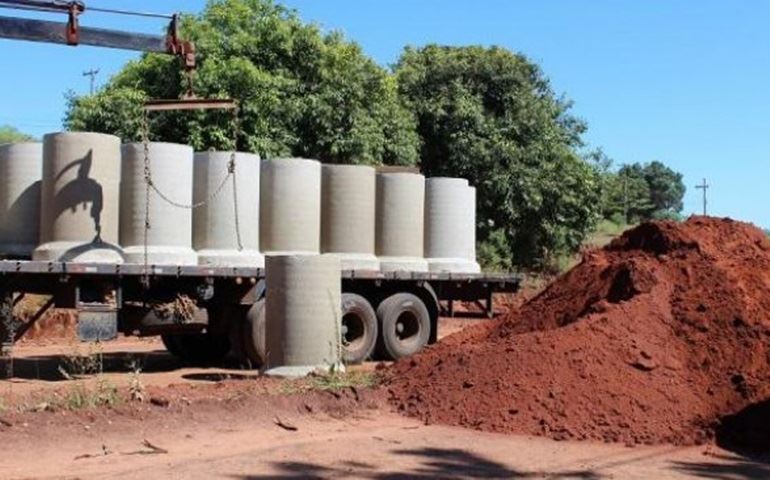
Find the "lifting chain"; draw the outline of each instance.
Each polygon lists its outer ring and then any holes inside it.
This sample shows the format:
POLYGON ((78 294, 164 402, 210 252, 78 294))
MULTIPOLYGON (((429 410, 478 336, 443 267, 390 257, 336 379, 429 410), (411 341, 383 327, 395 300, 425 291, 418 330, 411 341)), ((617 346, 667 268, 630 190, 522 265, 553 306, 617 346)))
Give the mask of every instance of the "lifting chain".
POLYGON ((242 251, 243 247, 240 226, 237 187, 237 180, 236 155, 240 133, 239 111, 236 106, 232 111, 231 125, 232 135, 232 148, 226 174, 217 187, 205 200, 190 204, 185 204, 174 201, 161 191, 155 184, 152 178, 149 132, 149 117, 147 109, 143 114, 141 126, 142 130, 141 134, 143 147, 143 176, 145 184, 145 198, 143 244, 144 267, 143 269, 142 284, 145 289, 149 289, 149 276, 148 233, 151 228, 150 215, 151 190, 155 192, 162 200, 175 207, 185 209, 194 209, 204 206, 216 199, 224 189, 229 179, 232 179, 232 184, 235 232, 237 247, 238 251, 242 251))

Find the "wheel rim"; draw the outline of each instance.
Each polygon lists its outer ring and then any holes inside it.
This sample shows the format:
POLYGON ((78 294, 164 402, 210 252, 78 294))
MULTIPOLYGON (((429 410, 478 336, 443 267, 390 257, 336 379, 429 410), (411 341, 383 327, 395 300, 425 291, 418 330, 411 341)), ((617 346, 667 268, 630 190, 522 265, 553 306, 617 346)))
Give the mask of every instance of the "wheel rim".
POLYGON ((348 350, 354 351, 362 348, 365 342, 366 334, 366 327, 362 318, 357 313, 346 313, 342 319, 342 330, 344 347, 348 350))
POLYGON ((415 341, 419 338, 420 330, 420 323, 416 315, 410 311, 404 311, 399 314, 396 320, 394 327, 395 329, 396 337, 400 343, 410 343, 415 341))

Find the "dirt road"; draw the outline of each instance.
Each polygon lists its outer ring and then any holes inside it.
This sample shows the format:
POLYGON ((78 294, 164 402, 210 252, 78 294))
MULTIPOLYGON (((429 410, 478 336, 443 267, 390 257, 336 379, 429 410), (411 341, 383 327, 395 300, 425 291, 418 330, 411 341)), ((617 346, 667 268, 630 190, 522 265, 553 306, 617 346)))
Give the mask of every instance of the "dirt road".
POLYGON ((272 409, 255 411, 248 419, 240 409, 230 418, 225 408, 215 416, 211 412, 194 414, 181 423, 172 418, 153 423, 117 418, 107 425, 102 418, 89 423, 48 426, 34 432, 15 427, 20 433, 3 432, 0 437, 6 446, 0 465, 0 478, 176 478, 285 479, 330 478, 406 479, 411 478, 549 478, 553 479, 648 478, 692 478, 700 476, 724 479, 769 478, 770 467, 722 452, 701 448, 652 447, 628 448, 618 445, 582 443, 560 443, 544 439, 490 434, 450 427, 425 426, 378 408, 360 411, 342 418, 323 413, 299 413, 290 405, 274 405, 272 409), (297 429, 291 432, 275 424, 276 415, 286 425, 297 429))
MULTIPOLYGON (((0 458, 0 478, 217 478, 240 479, 360 478, 371 479, 430 478, 544 478, 555 479, 708 478, 730 480, 770 478, 770 464, 710 447, 626 447, 622 445, 581 442, 557 442, 541 438, 484 433, 466 429, 424 424, 393 413, 381 392, 347 388, 331 392, 311 391, 281 380, 258 378, 256 374, 224 364, 214 368, 192 368, 179 365, 156 340, 124 339, 101 346, 105 374, 101 377, 123 391, 130 385, 130 370, 141 364, 145 400, 92 409, 51 408, 53 398, 65 398, 80 384, 92 385, 95 378, 64 380, 58 368, 77 350, 84 354, 88 348, 64 342, 54 345, 23 345, 15 350, 14 380, 0 382, 3 410, 0 416, 0 438, 5 452, 0 458), (25 404, 27 412, 17 413, 16 406, 25 404)), ((461 323, 446 322, 445 332, 462 327, 461 323)))

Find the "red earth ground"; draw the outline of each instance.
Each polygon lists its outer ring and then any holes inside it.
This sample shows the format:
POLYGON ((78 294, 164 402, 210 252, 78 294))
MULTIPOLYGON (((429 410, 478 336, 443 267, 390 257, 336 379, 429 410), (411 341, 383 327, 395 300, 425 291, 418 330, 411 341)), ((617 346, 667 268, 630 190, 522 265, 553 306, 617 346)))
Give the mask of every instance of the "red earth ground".
MULTIPOLYGON (((391 369, 369 364, 358 369, 387 376, 387 388, 348 387, 320 392, 317 385, 265 378, 225 363, 208 369, 183 366, 167 354, 157 340, 122 339, 102 345, 103 375, 64 379, 58 368, 89 349, 41 330, 37 341, 23 344, 14 351, 14 378, 0 382, 0 436, 6 453, 0 459, 0 478, 374 478, 708 478, 727 479, 770 478, 770 467, 764 452, 748 451, 746 445, 770 444, 768 430, 755 427, 770 424, 770 406, 762 401, 766 359, 757 354, 756 336, 762 337, 766 276, 750 273, 764 271, 766 242, 737 225, 706 222, 718 241, 705 241, 686 231, 681 235, 662 227, 627 238, 604 252, 590 253, 579 267, 530 300, 508 299, 512 313, 488 323, 469 305, 458 306, 457 312, 472 311, 473 319, 442 319, 440 337, 456 332, 428 351, 391 369), (72 400, 78 393, 103 391, 118 388, 112 406, 73 409, 72 400), (506 415, 537 417, 526 421, 500 421, 500 396, 507 398, 506 415), (656 406, 661 397, 670 400, 664 411, 677 421, 661 421, 656 406), (691 309, 693 285, 701 286, 707 294, 691 309), (692 420, 695 409, 703 422, 672 427, 676 422, 692 420), (612 400, 622 405, 617 415, 608 415, 612 400), (722 379, 728 361, 739 367, 722 379), (683 443, 706 442, 701 446, 674 446, 665 442, 683 443), (140 401, 129 393, 140 382, 140 401), (720 250, 734 250, 736 255, 720 255, 720 250), (620 380, 605 380, 612 370, 620 380), (618 389, 615 397, 605 395, 609 389, 618 389), (693 358, 699 362, 691 379, 693 358), (664 443, 631 447, 623 444, 664 443), (400 416, 399 409, 417 418, 400 416)), ((62 328, 61 335, 71 336, 71 328, 62 328)))
MULTIPOLYGON (((724 430, 724 418, 754 407, 761 414, 770 395, 770 243, 764 233, 753 226, 726 219, 695 217, 684 223, 662 222, 645 224, 631 230, 601 250, 588 253, 579 265, 549 285, 541 294, 513 309, 503 321, 465 330, 390 368, 388 386, 392 403, 403 412, 429 423, 450 424, 488 431, 547 436, 559 440, 593 440, 643 444, 671 443, 682 445, 709 443, 724 430)), ((754 437, 770 441, 766 428, 748 432, 754 437)))

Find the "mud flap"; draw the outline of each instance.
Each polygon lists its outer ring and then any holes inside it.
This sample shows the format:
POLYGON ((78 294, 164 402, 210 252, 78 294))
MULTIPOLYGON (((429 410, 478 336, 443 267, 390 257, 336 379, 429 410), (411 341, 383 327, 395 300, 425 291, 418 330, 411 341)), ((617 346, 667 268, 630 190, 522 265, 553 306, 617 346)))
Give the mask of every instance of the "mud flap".
POLYGON ((117 337, 117 310, 113 305, 97 304, 79 304, 78 309, 77 336, 80 341, 86 342, 90 342, 111 340, 117 337))

